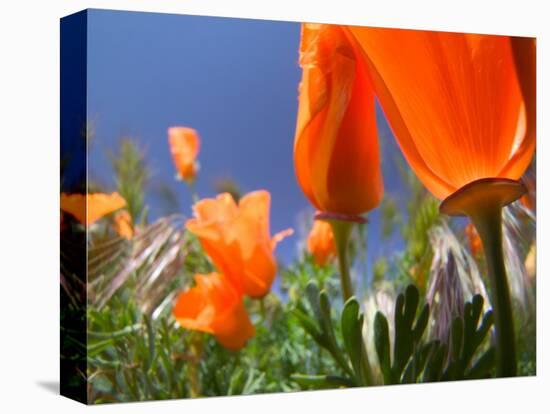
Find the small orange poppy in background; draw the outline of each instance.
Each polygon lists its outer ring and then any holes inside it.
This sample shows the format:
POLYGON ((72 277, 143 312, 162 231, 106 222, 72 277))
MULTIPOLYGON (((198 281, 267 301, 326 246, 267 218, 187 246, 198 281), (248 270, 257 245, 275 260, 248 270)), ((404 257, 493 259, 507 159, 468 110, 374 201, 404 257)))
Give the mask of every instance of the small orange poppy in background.
POLYGON ((477 231, 472 223, 468 223, 465 228, 465 233, 472 256, 477 258, 481 253, 483 248, 481 239, 477 231))
POLYGON ((234 288, 225 276, 217 273, 212 273, 208 275, 195 274, 195 286, 180 294, 173 309, 173 315, 178 323, 184 328, 200 331, 214 335, 221 345, 230 350, 238 350, 244 346, 247 340, 254 335, 255 330, 246 312, 241 294, 234 288))
POLYGON ((302 190, 313 205, 320 211, 348 215, 358 215, 377 207, 383 195, 383 189, 375 111, 375 97, 361 51, 355 40, 343 27, 323 24, 303 24, 302 29, 299 60, 302 68, 302 79, 299 90, 299 105, 294 150, 294 161, 297 178, 302 190))
POLYGON ((499 36, 372 28, 349 26, 348 30, 354 35, 363 50, 377 96, 407 161, 424 185, 439 199, 445 199, 467 184, 483 178, 506 178, 516 180, 520 178, 531 161, 535 145, 535 135, 526 133, 526 110, 519 83, 509 37, 499 36))
POLYGON ((114 217, 114 229, 116 233, 120 236, 129 240, 131 240, 134 234, 133 226, 132 222, 132 218, 127 210, 120 210, 114 217))
POLYGON ((170 149, 175 167, 178 175, 182 180, 188 181, 192 181, 195 177, 198 170, 198 163, 196 159, 200 148, 200 139, 196 130, 186 127, 172 127, 168 129, 168 136, 170 149))
POLYGON ((277 271, 277 265, 273 252, 278 242, 293 232, 290 228, 270 237, 269 215, 270 211, 270 192, 259 190, 248 194, 241 198, 238 205, 229 193, 220 194, 214 199, 203 199, 193 206, 194 218, 187 221, 186 226, 188 230, 198 236, 204 249, 213 262, 216 268, 227 277, 239 292, 255 298, 261 298, 269 292, 277 271))
POLYGON ((118 193, 114 192, 110 194, 99 193, 84 195, 86 194, 70 194, 62 193, 60 201, 61 210, 72 215, 81 223, 86 226, 90 226, 101 218, 117 210, 126 206, 126 201, 118 193))
POLYGON ((520 199, 521 204, 530 210, 536 213, 536 177, 534 173, 530 173, 529 169, 522 179, 525 186, 528 192, 520 199))
POLYGON ((332 228, 329 222, 321 220, 315 220, 307 239, 307 250, 312 254, 315 261, 319 266, 324 266, 331 258, 335 257, 337 253, 332 228))

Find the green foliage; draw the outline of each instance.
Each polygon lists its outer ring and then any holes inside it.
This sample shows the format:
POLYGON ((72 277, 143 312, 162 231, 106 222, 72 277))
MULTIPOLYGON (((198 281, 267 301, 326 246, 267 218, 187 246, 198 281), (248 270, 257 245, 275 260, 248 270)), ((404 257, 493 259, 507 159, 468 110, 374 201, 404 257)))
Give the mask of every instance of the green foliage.
POLYGON ((389 266, 388 259, 385 257, 380 257, 374 262, 373 267, 373 276, 372 280, 373 284, 379 283, 380 282, 384 280, 386 275, 387 275, 389 270, 389 266))
POLYGON ((372 377, 362 335, 363 316, 359 311, 359 305, 355 298, 351 298, 345 303, 340 320, 341 331, 338 331, 333 318, 329 298, 325 290, 320 291, 316 282, 310 282, 306 288, 308 307, 302 302, 298 302, 293 312, 296 316, 300 324, 309 335, 314 339, 316 343, 330 354, 339 370, 328 374, 321 374, 305 375, 301 373, 292 376, 298 383, 303 384, 324 386, 335 382, 341 385, 353 386, 368 385, 372 384, 372 377), (336 337, 342 337, 341 341, 336 337), (343 341, 344 347, 340 346, 343 341))
POLYGON ((395 329, 395 339, 393 360, 393 364, 390 365, 390 348, 389 331, 387 321, 383 314, 378 312, 375 318, 375 342, 376 348, 379 358, 381 370, 386 384, 392 384, 399 383, 403 372, 414 351, 418 346, 427 325, 429 314, 429 306, 425 304, 415 322, 419 298, 418 290, 414 286, 409 285, 406 290, 405 295, 401 294, 397 297, 395 308, 395 317, 394 321, 395 329))
POLYGON ((483 298, 479 295, 475 295, 471 302, 467 302, 464 307, 464 313, 463 318, 457 318, 452 322, 450 337, 450 351, 448 368, 443 375, 443 380, 456 380, 468 378, 468 379, 488 377, 493 367, 495 350, 491 347, 485 351, 485 353, 479 357, 478 361, 472 365, 472 360, 477 350, 481 346, 493 324, 493 316, 492 311, 488 311, 483 317, 478 327, 483 305, 483 298))
POLYGON ((404 293, 398 296, 395 307, 394 331, 395 335, 393 361, 390 357, 390 343, 388 321, 380 311, 375 316, 375 343, 379 364, 386 384, 441 381, 490 377, 494 371, 494 347, 483 350, 482 346, 493 323, 492 311, 487 312, 479 325, 483 301, 480 295, 474 296, 473 300, 465 304, 463 317, 455 317, 452 324, 449 343, 443 343, 438 340, 423 341, 423 337, 429 318, 429 307, 426 303, 419 311, 419 293, 416 287, 409 285, 404 293))
POLYGON ((185 355, 188 337, 184 335, 164 318, 154 321, 142 314, 133 301, 130 294, 119 294, 112 298, 108 306, 99 311, 91 309, 88 314, 88 344, 89 396, 90 402, 99 403, 121 401, 139 401, 151 399, 160 399, 177 398, 188 395, 187 386, 187 365, 181 355, 185 355))
MULTIPOLYGON (((88 369, 90 402, 97 403, 206 396, 233 395, 291 391, 307 388, 320 388, 319 380, 294 379, 293 374, 297 372, 339 372, 333 360, 312 338, 304 334, 296 316, 292 311, 296 305, 292 299, 282 303, 273 293, 263 299, 263 305, 257 300, 248 300, 246 306, 253 319, 257 333, 240 352, 227 351, 210 335, 188 331, 177 326, 169 312, 162 312, 154 321, 145 315, 135 301, 134 284, 139 277, 136 273, 101 309, 88 308, 88 369), (200 344, 200 352, 196 352, 196 343, 200 344)), ((200 269, 207 271, 210 265, 198 249, 191 249, 186 258, 183 272, 200 269)), ((287 271, 283 280, 290 289, 301 278, 300 272, 287 271)), ((314 276, 323 279, 328 270, 323 268, 314 268, 311 262, 308 266, 314 276)), ((333 387, 339 380, 330 378, 326 380, 327 387, 333 387)))
POLYGON ((317 282, 321 288, 327 292, 330 297, 339 297, 340 294, 339 289, 340 289, 338 280, 335 276, 336 269, 334 265, 330 264, 321 267, 317 265, 311 255, 305 254, 303 258, 292 263, 289 267, 281 269, 281 285, 283 292, 287 295, 290 302, 294 303, 301 300, 308 285, 311 281, 317 282))
MULTIPOLYGON (((201 364, 202 395, 231 395, 235 394, 292 391, 300 389, 298 383, 290 376, 296 372, 308 372, 326 369, 336 369, 333 363, 309 337, 304 335, 295 317, 289 310, 289 305, 281 302, 272 294, 263 299, 267 302, 264 307, 265 317, 256 322, 256 334, 242 350, 236 353, 225 350, 213 338, 208 338, 204 353, 208 355, 201 364)), ((250 311, 254 304, 248 305, 250 311)))
POLYGON ((85 402, 86 398, 85 392, 86 374, 86 316, 84 303, 78 300, 79 295, 71 295, 64 285, 61 290, 61 308, 60 321, 61 325, 60 346, 60 362, 61 376, 63 380, 60 385, 63 395, 71 396, 81 402, 85 402), (76 302, 73 298, 77 298, 76 302))
POLYGON ((112 156, 112 163, 116 178, 117 190, 127 202, 127 209, 131 216, 134 223, 142 222, 146 223, 146 209, 144 203, 144 191, 149 175, 145 161, 145 157, 143 153, 137 146, 131 138, 123 138, 120 142, 119 152, 116 156, 112 156))
POLYGON ((516 311, 515 326, 521 328, 516 331, 521 333, 517 338, 518 366, 518 375, 523 376, 536 375, 536 350, 537 346, 536 341, 536 316, 534 312, 529 314, 523 315, 519 312, 516 311))
POLYGON ((319 288, 315 282, 312 282, 307 285, 305 293, 308 301, 309 309, 301 300, 296 304, 296 308, 293 312, 300 324, 304 329, 315 341, 319 346, 328 351, 340 369, 340 374, 351 378, 355 377, 353 371, 349 362, 346 358, 341 346, 337 341, 332 319, 330 304, 326 291, 319 292, 319 288), (312 312, 313 317, 309 316, 312 312))
POLYGON ((394 198, 387 196, 382 200, 380 207, 382 228, 381 226, 381 233, 382 239, 388 239, 403 222, 397 203, 394 198))

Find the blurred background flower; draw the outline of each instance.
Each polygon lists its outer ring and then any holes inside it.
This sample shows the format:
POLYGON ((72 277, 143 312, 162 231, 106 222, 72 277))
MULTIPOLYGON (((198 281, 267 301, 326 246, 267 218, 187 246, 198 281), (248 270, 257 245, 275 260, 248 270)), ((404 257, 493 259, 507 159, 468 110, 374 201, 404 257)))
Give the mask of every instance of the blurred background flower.
POLYGON ((194 129, 186 127, 170 127, 168 130, 168 135, 170 150, 177 173, 178 177, 182 180, 187 181, 193 181, 198 171, 199 165, 196 159, 200 148, 200 141, 198 133, 194 129))
POLYGON ((96 193, 92 194, 61 194, 60 203, 61 209, 75 217, 81 223, 86 226, 90 226, 98 220, 107 215, 126 206, 126 202, 117 192, 109 194, 96 193))
POLYGON ((312 227, 307 238, 307 249, 310 254, 312 254, 315 261, 319 266, 324 266, 328 261, 336 256, 336 248, 333 234, 331 226, 328 222, 320 220, 314 220, 312 227))
POLYGON ((248 339, 254 335, 255 329, 247 315, 242 296, 230 283, 226 276, 216 273, 205 275, 195 274, 196 286, 180 294, 173 309, 173 314, 179 324, 185 328, 213 334, 222 345, 231 350, 238 350, 243 347, 248 339))
POLYGON ((219 195, 214 199, 203 199, 194 205, 194 217, 186 222, 187 229, 198 237, 206 253, 213 262, 216 268, 232 281, 237 290, 251 297, 260 298, 268 293, 274 280, 277 270, 277 266, 273 251, 278 243, 284 238, 292 234, 291 228, 270 236, 270 194, 266 191, 260 190, 248 194, 241 198, 237 204, 231 195, 227 193, 219 195))

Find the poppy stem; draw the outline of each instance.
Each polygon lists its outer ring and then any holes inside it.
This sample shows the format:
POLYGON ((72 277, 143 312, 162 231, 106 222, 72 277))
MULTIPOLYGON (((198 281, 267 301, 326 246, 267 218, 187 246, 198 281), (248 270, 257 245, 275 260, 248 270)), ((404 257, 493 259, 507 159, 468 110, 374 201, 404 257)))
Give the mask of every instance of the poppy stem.
POLYGON ((472 182, 462 187, 445 199, 440 206, 440 211, 445 214, 456 216, 465 215, 469 217, 480 235, 486 259, 491 288, 491 299, 495 321, 496 347, 497 376, 502 377, 516 376, 517 366, 515 347, 514 323, 510 296, 504 260, 502 228, 502 208, 523 196, 527 191, 525 186, 517 180, 498 178, 483 178, 472 182))
POLYGON ((469 215, 481 238, 486 259, 491 287, 491 293, 492 305, 495 317, 497 372, 497 377, 508 377, 516 375, 517 367, 515 346, 514 323, 510 296, 504 260, 502 230, 502 206, 497 204, 488 203, 482 207, 473 211, 469 215))
MULTIPOLYGON (((329 219, 332 229, 337 250, 341 284, 344 303, 351 297, 354 296, 353 287, 351 281, 348 248, 349 243, 353 226, 357 221, 342 220, 334 219, 329 219)), ((374 382, 370 365, 365 347, 363 346, 361 350, 361 369, 366 385, 372 385, 374 382)))
POLYGON ((202 356, 203 342, 202 333, 192 331, 190 334, 190 347, 192 359, 189 363, 190 390, 189 390, 191 398, 195 398, 200 397, 201 393, 200 387, 199 370, 199 363, 202 356))
POLYGON ((194 179, 190 179, 192 180, 187 180, 187 183, 189 187, 191 194, 192 201, 194 204, 198 202, 199 200, 199 198, 196 190, 195 181, 194 179))
POLYGON ((344 302, 353 296, 353 289, 351 281, 349 261, 348 258, 348 246, 354 222, 341 220, 328 220, 331 225, 337 250, 341 286, 344 302))

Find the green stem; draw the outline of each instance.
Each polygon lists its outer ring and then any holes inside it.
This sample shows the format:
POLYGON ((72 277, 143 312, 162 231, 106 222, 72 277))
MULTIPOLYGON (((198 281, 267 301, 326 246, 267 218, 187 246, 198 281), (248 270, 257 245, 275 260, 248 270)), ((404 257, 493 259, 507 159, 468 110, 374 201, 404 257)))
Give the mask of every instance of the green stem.
POLYGON ((515 344, 514 325, 511 302, 504 261, 502 230, 502 207, 494 203, 487 203, 482 208, 470 213, 469 215, 481 238, 488 267, 489 278, 491 285, 491 293, 492 305, 495 318, 497 371, 497 376, 502 377, 515 376, 517 371, 515 344))
MULTIPOLYGON (((354 296, 353 288, 351 280, 349 260, 348 247, 354 223, 354 221, 331 219, 327 221, 331 224, 337 251, 341 286, 344 304, 350 297, 354 296)), ((366 385, 370 385, 374 384, 373 376, 365 346, 363 346, 361 350, 361 369, 366 385)))
POLYGON ((187 183, 189 187, 191 194, 192 201, 194 204, 198 202, 200 200, 196 191, 195 181, 193 178, 192 180, 188 180, 187 183))
POLYGON ((348 258, 348 245, 354 223, 350 221, 338 220, 329 220, 332 228, 337 251, 339 267, 340 279, 343 297, 344 302, 353 296, 353 289, 350 274, 350 268, 348 258))

